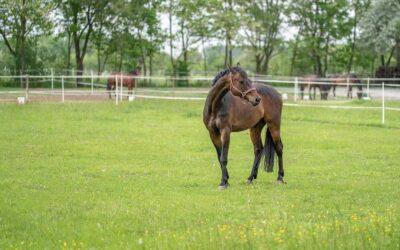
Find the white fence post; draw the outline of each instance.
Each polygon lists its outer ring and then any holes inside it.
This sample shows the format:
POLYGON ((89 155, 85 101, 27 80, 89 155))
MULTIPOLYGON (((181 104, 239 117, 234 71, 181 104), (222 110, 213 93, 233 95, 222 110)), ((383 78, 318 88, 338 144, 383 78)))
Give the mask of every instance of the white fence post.
POLYGON ((370 98, 370 79, 368 76, 367 81, 367 97, 370 98))
POLYGON ((348 91, 350 90, 349 87, 350 87, 349 84, 349 78, 348 76, 346 81, 348 82, 346 82, 347 86, 346 84, 347 88, 347 96, 348 98, 352 98, 353 97, 348 95, 352 95, 352 92, 348 91))
POLYGON ((295 77, 294 92, 294 99, 295 103, 297 101, 298 91, 298 77, 295 77))
POLYGON ((52 67, 51 69, 51 88, 53 92, 54 90, 54 72, 52 67))
POLYGON ((63 75, 61 79, 62 91, 62 102, 66 101, 65 100, 64 93, 64 77, 63 75))
POLYGON ((382 83, 382 124, 386 123, 385 122, 385 91, 384 87, 385 83, 383 81, 382 83))
POLYGON ((91 94, 95 93, 94 92, 94 81, 93 70, 91 70, 91 94))
POLYGON ((118 105, 118 77, 119 76, 115 75, 115 95, 116 105, 118 105))

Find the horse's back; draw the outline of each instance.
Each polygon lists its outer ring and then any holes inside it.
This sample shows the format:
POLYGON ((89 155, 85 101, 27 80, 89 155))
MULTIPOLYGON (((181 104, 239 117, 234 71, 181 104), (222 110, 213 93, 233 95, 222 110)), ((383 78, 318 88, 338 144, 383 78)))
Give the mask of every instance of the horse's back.
POLYGON ((272 102, 276 104, 277 105, 282 106, 282 99, 281 95, 276 89, 271 86, 260 83, 255 83, 254 85, 257 91, 263 98, 269 100, 267 101, 272 102))

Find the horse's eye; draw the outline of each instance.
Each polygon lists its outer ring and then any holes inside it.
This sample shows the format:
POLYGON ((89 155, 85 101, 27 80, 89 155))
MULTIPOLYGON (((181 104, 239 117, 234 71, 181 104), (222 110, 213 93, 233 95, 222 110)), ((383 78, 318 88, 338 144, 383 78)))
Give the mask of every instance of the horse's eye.
POLYGON ((243 86, 244 82, 243 80, 242 80, 240 80, 240 84, 242 84, 243 86))

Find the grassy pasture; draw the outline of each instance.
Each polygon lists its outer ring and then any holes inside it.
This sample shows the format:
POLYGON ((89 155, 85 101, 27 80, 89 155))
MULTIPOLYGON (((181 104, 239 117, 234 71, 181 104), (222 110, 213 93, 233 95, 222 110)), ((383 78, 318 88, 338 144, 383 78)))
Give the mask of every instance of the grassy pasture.
MULTIPOLYGON (((362 249, 369 248, 400 249, 400 112, 386 111, 386 126, 380 126, 380 110, 344 110, 284 107, 282 134, 287 185, 275 185, 276 173, 270 174, 261 171, 254 185, 244 185, 253 160, 252 146, 247 132, 232 134, 229 160, 230 188, 222 192, 216 191, 221 176, 215 153, 202 122, 202 102, 138 100, 117 107, 111 102, 93 103, 38 104, 21 106, 10 104, 0 106, 0 248, 32 249, 55 248, 120 248, 247 249, 302 248, 325 249, 329 248, 362 249)), ((368 106, 372 103, 355 103, 368 106)))

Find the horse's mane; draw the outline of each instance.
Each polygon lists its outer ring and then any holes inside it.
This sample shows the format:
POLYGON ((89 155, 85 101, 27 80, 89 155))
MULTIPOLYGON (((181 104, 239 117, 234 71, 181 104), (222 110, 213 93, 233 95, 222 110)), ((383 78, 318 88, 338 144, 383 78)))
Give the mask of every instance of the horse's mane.
MULTIPOLYGON (((226 70, 223 70, 216 75, 212 82, 212 86, 213 86, 217 83, 219 79, 228 74, 231 71, 228 69, 224 69, 226 70)), ((232 72, 237 72, 241 74, 243 76, 241 77, 247 78, 247 75, 245 71, 238 66, 237 67, 233 67, 231 68, 232 72)))

